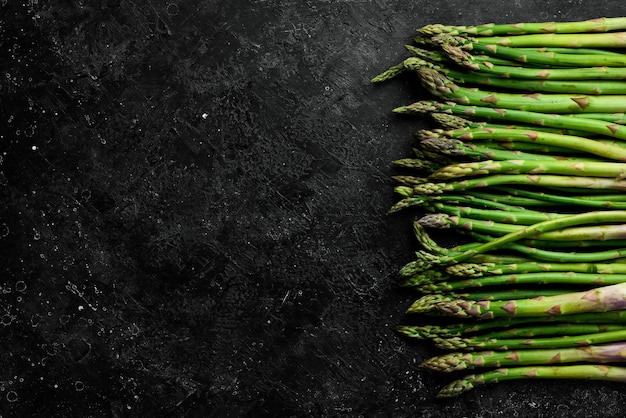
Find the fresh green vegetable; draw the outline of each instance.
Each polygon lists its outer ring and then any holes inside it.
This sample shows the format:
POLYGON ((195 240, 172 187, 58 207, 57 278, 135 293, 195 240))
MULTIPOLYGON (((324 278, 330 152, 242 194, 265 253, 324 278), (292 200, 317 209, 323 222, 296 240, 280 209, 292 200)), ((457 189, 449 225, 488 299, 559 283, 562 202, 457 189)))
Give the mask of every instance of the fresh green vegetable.
POLYGON ((540 366, 505 368, 501 368, 480 374, 474 374, 453 382, 441 390, 437 396, 440 398, 447 398, 457 396, 474 388, 482 384, 495 383, 512 380, 527 379, 568 379, 599 380, 619 382, 626 382, 626 367, 593 364, 589 365, 549 366, 540 366))

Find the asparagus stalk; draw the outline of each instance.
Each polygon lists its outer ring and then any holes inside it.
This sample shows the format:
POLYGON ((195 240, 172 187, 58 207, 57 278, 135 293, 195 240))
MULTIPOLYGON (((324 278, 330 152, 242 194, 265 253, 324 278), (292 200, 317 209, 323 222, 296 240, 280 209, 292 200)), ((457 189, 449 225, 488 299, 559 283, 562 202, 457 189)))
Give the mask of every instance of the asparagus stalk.
MULTIPOLYGON (((490 141, 486 143, 492 147, 505 150, 520 151, 528 153, 543 154, 542 157, 549 157, 546 159, 570 159, 572 155, 579 161, 585 153, 581 151, 569 148, 542 144, 537 144, 530 142, 503 141, 497 142, 490 141)), ((531 130, 556 133, 557 134, 590 138, 590 134, 584 132, 568 130, 556 130, 551 128, 545 129, 538 127, 517 126, 513 129, 522 130, 531 130)), ((505 127, 492 124, 484 124, 483 129, 500 129, 505 127)), ((597 157, 585 156, 584 160, 593 161, 599 161, 602 157, 597 157)), ((612 142, 602 139, 594 138, 594 140, 605 142, 612 142)), ((614 141, 614 146, 622 143, 614 141)), ((452 160, 449 164, 454 163, 452 160)))
MULTIPOLYGON (((424 251, 416 251, 416 260, 407 263, 399 270, 399 276, 403 278, 407 278, 425 271, 438 268, 442 261, 431 253, 425 252, 426 256, 423 256, 424 251)), ((490 254, 480 253, 478 254, 473 254, 466 259, 462 260, 472 263, 495 263, 499 264, 514 263, 520 263, 528 261, 528 257, 510 254, 490 254)), ((615 256, 615 260, 618 257, 626 257, 626 249, 621 251, 621 256, 615 256)), ((550 261, 557 262, 570 262, 568 261, 547 259, 550 261)), ((445 263, 450 261, 444 258, 445 263)), ((601 260, 604 261, 608 259, 608 257, 601 260)), ((448 253, 441 255, 452 255, 448 253)), ((463 253, 467 252, 464 249, 463 253)))
MULTIPOLYGON (((524 208, 529 207, 551 207, 560 205, 559 203, 550 200, 527 197, 522 197, 514 194, 506 193, 505 194, 499 193, 488 193, 473 189, 465 192, 468 196, 482 199, 488 201, 492 201, 498 204, 505 204, 502 202, 506 202, 511 205, 519 206, 524 208)), ((429 198, 437 197, 445 198, 445 196, 433 196, 429 198)))
POLYGON ((559 160, 555 161, 543 161, 513 160, 499 161, 487 160, 487 161, 467 163, 460 163, 446 166, 432 173, 428 178, 432 180, 446 180, 471 176, 487 175, 496 173, 515 174, 527 173, 534 174, 542 173, 568 175, 578 175, 598 177, 613 177, 622 178, 626 177, 626 164, 622 163, 602 162, 572 162, 559 160))
MULTIPOLYGON (((446 195, 424 196, 420 196, 410 197, 400 200, 389 209, 388 213, 393 213, 412 206, 420 206, 424 208, 437 207, 436 204, 447 204, 446 207, 452 204, 461 205, 472 205, 480 208, 495 209, 506 212, 520 212, 524 213, 537 211, 522 208, 524 204, 528 205, 529 200, 534 206, 553 206, 549 202, 543 201, 536 201, 528 199, 518 198, 511 196, 511 200, 508 201, 515 204, 522 204, 519 206, 514 206, 510 204, 503 203, 493 198, 484 199, 477 196, 467 195, 460 195, 444 194, 446 195)), ((507 196, 501 199, 507 201, 507 196)))
POLYGON ((622 125, 626 124, 626 114, 622 113, 586 113, 584 114, 573 114, 569 116, 573 117, 577 117, 584 116, 585 118, 598 120, 610 122, 622 125))
POLYGON ((575 196, 576 199, 584 200, 599 201, 604 201, 609 200, 622 202, 626 202, 626 195, 622 194, 611 194, 609 195, 605 194, 597 195, 593 195, 589 194, 591 195, 585 195, 575 196))
POLYGON ((600 18, 582 21, 568 22, 551 22, 500 24, 491 23, 477 26, 450 26, 438 24, 427 25, 417 30, 424 35, 435 35, 443 33, 454 35, 460 35, 464 34, 478 36, 518 35, 533 34, 556 33, 566 33, 605 32, 626 29, 626 18, 622 17, 614 18, 600 18))
POLYGON ((614 55, 619 55, 620 52, 613 51, 605 49, 591 48, 581 48, 559 47, 540 47, 517 47, 521 51, 529 50, 546 53, 557 53, 580 54, 599 54, 603 55, 607 54, 614 55))
MULTIPOLYGON (((432 64, 443 64, 454 63, 447 54, 441 51, 437 51, 420 48, 410 45, 405 45, 405 48, 415 57, 432 64)), ((521 66, 521 63, 496 57, 485 55, 472 55, 473 61, 506 66, 521 66)))
POLYGON ((392 176, 392 178, 395 182, 404 186, 411 186, 423 184, 424 182, 429 181, 425 178, 406 175, 395 175, 397 176, 392 176))
POLYGON ((441 390, 437 396, 440 398, 447 398, 457 396, 472 389, 477 386, 484 384, 521 379, 572 379, 595 380, 622 382, 626 382, 626 368, 622 367, 603 365, 570 365, 568 366, 539 366, 506 368, 502 368, 484 373, 467 376, 448 385, 441 390))
MULTIPOLYGON (((485 37, 479 39, 482 44, 494 44, 500 46, 515 48, 538 47, 586 48, 621 48, 626 47, 626 32, 610 32, 608 33, 561 34, 551 33, 530 34, 515 36, 507 36, 485 37)), ((522 52, 536 52, 533 50, 528 50, 522 52)), ((581 53, 577 55, 587 55, 581 53)))
POLYGON ((457 63, 472 71, 476 71, 496 77, 508 79, 556 80, 568 81, 599 80, 624 80, 626 73, 626 68, 622 67, 590 66, 584 66, 577 68, 547 68, 525 67, 507 65, 489 61, 484 59, 476 61, 475 57, 464 54, 453 48, 450 52, 456 59, 457 63))
POLYGON ((417 159, 409 158, 405 158, 403 159, 399 159, 392 162, 395 166, 428 172, 432 172, 441 169, 442 165, 432 161, 421 158, 417 159))
POLYGON ((527 210, 510 212, 512 211, 483 209, 463 206, 454 206, 436 202, 432 202, 425 207, 430 211, 443 213, 451 216, 476 219, 477 220, 488 220, 494 222, 522 225, 528 225, 550 219, 555 219, 561 217, 568 216, 563 214, 527 210))
POLYGON ((605 240, 594 240, 594 239, 574 241, 555 241, 547 240, 529 239, 519 240, 520 244, 543 249, 555 249, 555 250, 568 248, 570 252, 578 248, 583 249, 591 249, 598 250, 603 247, 622 248, 626 247, 626 240, 620 236, 619 238, 615 237, 615 239, 605 240))
POLYGON ((524 208, 525 200, 521 200, 523 204, 517 204, 521 202, 514 199, 506 200, 507 203, 491 198, 483 198, 469 194, 460 195, 451 194, 428 196, 426 200, 432 204, 439 203, 445 204, 468 205, 476 207, 491 209, 496 209, 507 212, 537 212, 534 210, 524 208))
MULTIPOLYGON (((531 215, 525 216, 522 214, 511 214, 510 217, 513 223, 503 223, 490 220, 475 219, 456 215, 449 215, 445 213, 431 213, 423 216, 416 221, 426 228, 444 229, 455 228, 459 230, 466 230, 478 233, 485 233, 494 236, 499 236, 519 230, 525 225, 530 225, 548 219, 556 219, 556 217, 551 218, 547 217, 534 221, 535 216, 531 215)), ((558 231, 553 231, 539 236, 535 239, 541 239, 552 240, 561 238, 569 240, 569 234, 558 231)), ((581 231, 569 232, 574 235, 573 239, 579 240, 581 235, 585 235, 596 230, 586 230, 581 231)), ((595 226, 586 228, 597 228, 595 226)))
POLYGON ((485 129, 462 129, 443 131, 445 130, 427 130, 421 131, 421 136, 439 137, 445 137, 459 139, 465 141, 481 140, 512 141, 531 142, 537 144, 553 145, 585 152, 603 157, 620 161, 626 161, 626 148, 609 142, 604 142, 581 137, 529 130, 498 128, 489 128, 485 129))
POLYGON ((438 265, 450 265, 462 262, 493 262, 503 264, 525 262, 529 260, 521 257, 497 255, 484 253, 502 248, 514 250, 530 256, 537 259, 563 263, 580 261, 585 262, 594 262, 620 259, 626 257, 626 249, 613 249, 605 251, 586 253, 557 252, 543 250, 522 245, 515 242, 530 236, 566 227, 591 223, 615 222, 623 218, 623 211, 608 211, 604 212, 589 212, 573 215, 558 219, 541 222, 518 230, 497 238, 489 237, 481 237, 477 234, 471 233, 482 242, 468 245, 460 252, 435 253, 420 251, 416 252, 417 260, 409 263, 402 268, 399 274, 403 277, 409 277, 438 265))
MULTIPOLYGON (((537 51, 533 51, 525 50, 521 51, 514 47, 509 47, 501 45, 485 43, 466 38, 443 35, 437 35, 432 38, 432 41, 441 45, 444 50, 453 58, 460 58, 470 61, 472 56, 464 51, 478 52, 478 53, 534 65, 558 66, 563 67, 622 67, 626 66, 626 56, 619 54, 571 54, 553 53, 547 54, 537 51)), ((587 47, 581 40, 580 47, 587 47)), ((599 42, 595 40, 592 42, 599 42)))
POLYGON ((622 324, 586 323, 582 324, 578 323, 556 323, 552 324, 536 324, 523 327, 510 328, 498 331, 494 331, 481 335, 486 338, 508 338, 527 337, 568 336, 581 335, 626 330, 626 327, 622 324))
MULTIPOLYGON (((477 117, 482 119, 517 122, 534 125, 576 130, 623 139, 626 139, 626 127, 609 121, 587 118, 595 115, 592 113, 574 114, 570 116, 550 113, 544 113, 498 108, 485 107, 480 104, 476 106, 468 106, 451 102, 443 103, 432 101, 420 101, 407 106, 398 107, 392 110, 396 113, 407 114, 427 114, 433 112, 444 112, 469 117, 477 117)), ((626 71, 624 77, 626 78, 626 71)))
MULTIPOLYGON (((461 263, 448 267, 444 270, 447 274, 458 277, 476 277, 497 275, 528 273, 562 272, 585 273, 608 274, 626 274, 626 264, 622 263, 558 263, 536 262, 529 262, 518 264, 497 264, 489 263, 483 264, 461 263)), ((442 273, 441 277, 445 277, 442 273)))
POLYGON ((483 86, 488 86, 496 88, 509 89, 514 91, 560 93, 564 93, 590 95, 621 95, 626 93, 626 84, 624 81, 611 79, 607 80, 566 80, 538 79, 534 78, 530 79, 524 79, 506 78, 495 74, 492 67, 489 72, 473 71, 461 71, 451 68, 434 68, 444 74, 456 83, 465 84, 475 84, 483 86))
MULTIPOLYGON (((532 130, 578 136, 589 136, 588 132, 539 126, 519 125, 513 124, 505 125, 492 123, 483 121, 479 122, 448 113, 440 113, 436 112, 430 114, 433 120, 437 122, 444 130, 449 130, 465 128, 480 129, 499 128, 532 130)), ((558 152, 565 153, 570 152, 568 148, 555 147, 553 148, 538 148, 546 150, 542 152, 558 152)))
MULTIPOLYGON (((446 54, 435 51, 431 51, 407 46, 407 49, 416 57, 412 57, 398 64, 394 65, 371 79, 371 83, 381 83, 392 79, 408 70, 415 68, 416 63, 433 68, 442 68, 437 64, 442 64, 455 63, 446 54)), ((473 61, 479 63, 486 63, 486 65, 498 64, 507 67, 515 67, 517 64, 513 61, 486 56, 476 55, 471 57, 473 61)))
POLYGON ((562 187, 615 190, 626 190, 626 181, 606 178, 574 176, 544 175, 541 176, 520 174, 518 175, 496 175, 444 183, 434 183, 428 182, 414 185, 413 187, 401 186, 396 187, 396 192, 405 197, 411 197, 415 195, 426 195, 439 194, 447 192, 465 191, 469 189, 503 185, 525 185, 537 187, 562 187))
POLYGON ((450 373, 449 372, 486 367, 503 367, 537 365, 577 363, 581 362, 592 363, 617 363, 626 361, 626 342, 617 342, 603 345, 591 345, 583 347, 552 349, 541 349, 519 350, 500 352, 495 351, 469 352, 458 352, 448 353, 428 359, 422 363, 421 367, 434 371, 450 373))
MULTIPOLYGON (((535 260, 562 263, 581 262, 585 263, 596 262, 605 262, 609 260, 618 260, 626 257, 626 248, 619 248, 602 251, 588 252, 574 252, 552 251, 542 249, 521 244, 517 242, 509 243, 502 246, 503 249, 515 251, 528 256, 535 260)), ((495 239, 493 237, 479 234, 472 231, 467 233, 480 242, 489 242, 495 239)), ((473 249, 476 243, 466 250, 473 249)))
MULTIPOLYGON (((435 268, 440 261, 430 253, 421 251, 415 252, 416 260, 407 263, 399 270, 399 276, 403 278, 407 278, 431 269, 435 268)), ((515 263, 521 263, 529 260, 525 257, 507 254, 494 254, 474 253, 469 255, 464 254, 461 261, 466 261, 472 263, 496 263, 500 264, 515 263)), ((626 250, 624 250, 624 254, 620 257, 626 257, 626 250)), ((447 262, 449 260, 443 260, 447 262)))
MULTIPOLYGON (((430 283, 423 283, 417 288, 422 292, 434 293, 468 291, 470 289, 496 286, 527 285, 531 284, 538 285, 555 284, 560 285, 564 284, 571 285, 592 287, 602 285, 613 285, 622 283, 626 283, 626 274, 599 274, 567 272, 543 272, 539 273, 518 273, 507 275, 497 275, 478 278, 473 278, 457 281, 430 283)), ((541 295, 541 291, 538 291, 535 296, 541 295)))
MULTIPOLYGON (((382 74, 374 78, 372 82, 380 82, 396 76, 398 73, 408 70, 419 73, 422 68, 429 68, 447 76, 456 83, 465 84, 474 84, 514 90, 521 90, 527 92, 543 92, 597 95, 602 94, 609 95, 626 94, 626 82, 619 80, 573 80, 517 79, 502 77, 493 73, 493 67, 489 72, 457 70, 454 66, 444 67, 416 57, 411 57, 403 61, 404 69, 399 68, 400 64, 392 67, 382 74)), ((494 63, 483 63, 488 67, 494 63)))
MULTIPOLYGON (((521 299, 537 297, 539 293, 535 290, 531 289, 510 289, 506 290, 494 290, 486 292, 456 293, 448 293, 444 294, 438 293, 427 294, 414 301, 405 313, 411 314, 416 313, 423 313, 436 311, 436 305, 444 301, 449 301, 460 298, 464 298, 470 300, 482 300, 521 299)), ((540 293, 544 296, 558 295, 567 293, 567 289, 542 289, 540 293)))
MULTIPOLYGON (((494 189, 509 193, 513 196, 520 196, 524 198, 534 199, 536 201, 548 202, 553 205, 571 205, 597 208, 618 209, 622 209, 626 208, 625 202, 616 201, 615 197, 608 197, 605 195, 601 195, 599 199, 590 199, 584 196, 567 196, 557 195, 540 191, 536 191, 517 189, 513 189, 506 187, 498 187, 494 189)), ((532 200, 527 201, 527 206, 531 206, 534 204, 532 200)))
MULTIPOLYGON (((483 143, 465 143, 460 140, 456 140, 452 138, 432 137, 425 137, 420 142, 420 147, 426 150, 453 158, 457 158, 461 157, 476 160, 496 160, 500 161, 507 160, 565 160, 575 162, 596 161, 598 159, 575 156, 577 157, 562 157, 530 153, 517 150, 512 150, 500 149, 491 145, 487 145, 483 143)), ((433 131, 423 131, 415 135, 428 135, 428 132, 435 136, 437 134, 433 131)), ((626 148, 622 153, 626 154, 626 148)), ((604 147, 600 144, 599 148, 604 147)))
POLYGON ((506 301, 475 301, 461 300, 442 302, 436 306, 442 312, 455 317, 474 317, 486 319, 504 316, 535 316, 550 315, 554 316, 587 312, 599 312, 617 310, 626 308, 626 283, 600 287, 586 291, 533 299, 526 299, 506 301))
POLYGON ((429 68, 420 68, 417 72, 424 87, 432 94, 437 97, 441 97, 463 105, 472 105, 528 111, 562 114, 592 112, 610 113, 626 111, 626 95, 604 95, 600 96, 586 95, 549 93, 545 94, 536 93, 531 95, 518 93, 508 93, 466 88, 453 83, 450 79, 437 71, 429 68))
POLYGON ((446 326, 426 325, 405 325, 396 327, 396 331, 406 337, 414 339, 450 339, 456 337, 472 338, 467 335, 477 334, 473 338, 489 339, 505 339, 539 337, 573 336, 626 330, 626 326, 621 323, 578 323, 572 322, 556 323, 552 322, 514 323, 500 323, 501 321, 494 320, 485 322, 455 324, 446 326), (494 321, 499 324, 494 325, 494 321))
POLYGON ((626 218, 626 211, 593 211, 585 213, 577 214, 561 218, 541 222, 523 228, 479 245, 461 253, 450 256, 433 257, 427 261, 431 264, 453 264, 466 261, 479 254, 495 250, 504 246, 512 244, 519 240, 558 229, 594 223, 600 224, 610 222, 610 223, 621 222, 626 218))
POLYGON ((443 326, 433 325, 409 326, 405 325, 395 328, 398 332, 408 337, 417 338, 452 337, 465 336, 478 333, 492 333, 496 330, 517 327, 524 325, 538 327, 548 324, 587 324, 591 323, 623 325, 626 324, 626 310, 620 310, 616 311, 587 313, 560 316, 526 317, 511 317, 494 319, 489 321, 465 322, 443 326))
POLYGON ((449 338, 437 337, 432 338, 438 348, 453 350, 462 349, 470 351, 481 350, 487 350, 504 351, 520 349, 547 349, 576 347, 625 341, 626 335, 626 330, 620 330, 616 331, 611 331, 580 335, 551 337, 529 338, 504 338, 504 339, 476 337, 451 337, 449 338))

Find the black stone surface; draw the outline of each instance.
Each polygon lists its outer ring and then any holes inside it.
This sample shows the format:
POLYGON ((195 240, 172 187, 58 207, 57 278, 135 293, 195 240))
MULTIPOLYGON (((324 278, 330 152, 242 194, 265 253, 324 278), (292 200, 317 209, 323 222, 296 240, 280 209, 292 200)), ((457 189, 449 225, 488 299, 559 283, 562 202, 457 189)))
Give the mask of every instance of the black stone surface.
POLYGON ((409 213, 386 218, 384 214, 393 201, 390 161, 408 155, 412 142, 411 133, 426 122, 392 116, 391 109, 424 96, 409 77, 372 87, 368 79, 406 56, 402 44, 409 43, 417 27, 430 23, 467 24, 522 21, 575 20, 623 14, 620 1, 502 1, 278 0, 66 1, 0 1, 0 258, 0 416, 5 417, 289 417, 322 416, 403 417, 618 417, 626 415, 626 385, 596 382, 517 382, 484 387, 447 402, 433 400, 437 390, 454 377, 424 372, 416 364, 437 352, 431 345, 410 343, 393 334, 413 296, 395 287, 396 270, 413 257, 409 213))

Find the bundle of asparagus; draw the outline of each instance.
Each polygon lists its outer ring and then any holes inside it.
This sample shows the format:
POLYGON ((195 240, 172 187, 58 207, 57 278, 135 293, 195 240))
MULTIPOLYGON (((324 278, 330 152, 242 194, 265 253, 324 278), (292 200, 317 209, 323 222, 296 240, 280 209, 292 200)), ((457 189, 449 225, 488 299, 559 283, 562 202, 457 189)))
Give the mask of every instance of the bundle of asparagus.
POLYGON ((393 177, 400 200, 388 212, 417 207, 422 215, 412 223, 418 246, 415 259, 400 269, 401 285, 419 292, 420 297, 407 309, 415 323, 397 328, 406 337, 431 340, 438 348, 451 351, 424 361, 422 367, 441 372, 488 368, 454 382, 440 390, 439 397, 452 397, 483 384, 515 379, 554 378, 626 381, 626 368, 617 365, 626 361, 626 193, 626 108, 626 55, 616 51, 626 46, 626 17, 557 23, 488 24, 480 26, 428 25, 420 29, 414 45, 405 46, 411 56, 371 80, 376 83, 410 72, 434 99, 397 107, 394 112, 407 115, 430 115, 437 127, 417 132, 414 156, 393 161, 405 174, 393 177), (454 229, 465 242, 452 248, 440 246, 428 233, 428 229, 454 229))

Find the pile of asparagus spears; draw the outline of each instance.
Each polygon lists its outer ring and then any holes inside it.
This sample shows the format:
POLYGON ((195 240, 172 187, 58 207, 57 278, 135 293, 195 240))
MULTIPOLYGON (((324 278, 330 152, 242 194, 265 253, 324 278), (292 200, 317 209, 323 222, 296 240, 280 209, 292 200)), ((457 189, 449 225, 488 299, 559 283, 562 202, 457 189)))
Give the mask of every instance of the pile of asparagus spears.
POLYGON ((371 80, 376 84, 406 72, 417 79, 433 100, 421 101, 394 109, 398 115, 430 115, 433 127, 416 132, 414 154, 394 162, 404 173, 394 177, 399 200, 389 212, 417 208, 413 229, 419 249, 415 258, 400 270, 401 285, 416 290, 419 298, 408 308, 410 324, 397 327, 400 333, 411 338, 430 340, 445 353, 422 362, 424 368, 445 373, 477 369, 440 390, 438 397, 452 397, 484 384, 516 379, 590 379, 626 382, 626 368, 618 365, 626 360, 626 192, 626 55, 619 51, 626 46, 626 18, 602 18, 585 21, 557 23, 488 24, 481 26, 430 25, 420 28, 414 44, 405 46, 411 56, 371 80), (463 243, 451 248, 440 245, 432 237, 434 228, 458 231, 463 243))

